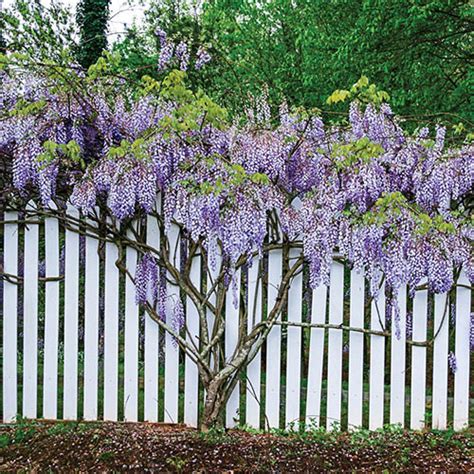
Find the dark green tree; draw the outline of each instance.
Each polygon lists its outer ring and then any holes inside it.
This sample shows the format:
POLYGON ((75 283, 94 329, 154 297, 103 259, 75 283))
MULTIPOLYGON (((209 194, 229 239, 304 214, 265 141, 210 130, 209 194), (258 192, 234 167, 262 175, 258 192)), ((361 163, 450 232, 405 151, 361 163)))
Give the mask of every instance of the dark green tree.
MULTIPOLYGON (((213 41, 213 45, 229 60, 232 66, 216 63, 215 85, 219 91, 243 88, 253 91, 263 83, 267 83, 276 103, 285 96, 293 105, 322 106, 330 93, 335 89, 355 82, 363 73, 383 89, 391 92, 391 103, 398 113, 409 115, 446 112, 460 114, 470 121, 474 119, 472 99, 474 60, 474 6, 469 0, 272 0, 263 2, 256 0, 213 0, 205 3, 202 21, 204 30, 213 41)), ((230 100, 232 95, 225 94, 224 99, 230 100)))
POLYGON ((145 60, 140 35, 152 35, 155 27, 160 26, 174 38, 185 39, 191 44, 202 43, 208 47, 213 59, 199 74, 188 78, 192 85, 198 85, 231 110, 239 111, 248 94, 259 94, 264 84, 268 86, 271 103, 276 108, 284 98, 293 106, 325 107, 326 99, 335 89, 348 86, 364 74, 381 88, 390 92, 392 105, 397 113, 412 117, 424 114, 443 115, 443 120, 474 122, 472 95, 474 76, 474 8, 471 0, 212 0, 201 3, 202 8, 192 9, 192 3, 175 0, 156 0, 151 2, 146 19, 146 33, 137 31, 119 48, 131 67, 154 64, 145 60))
MULTIPOLYGON (((6 44, 3 33, 3 29, 0 29, 0 51, 1 51, 5 50, 6 46, 6 44)), ((0 16, 2 12, 2 0, 0 0, 0 16)))
POLYGON ((77 58, 80 64, 87 68, 92 64, 95 63, 107 46, 107 27, 111 0, 81 0, 77 8, 76 20, 80 30, 79 32, 80 38, 77 53, 77 58))

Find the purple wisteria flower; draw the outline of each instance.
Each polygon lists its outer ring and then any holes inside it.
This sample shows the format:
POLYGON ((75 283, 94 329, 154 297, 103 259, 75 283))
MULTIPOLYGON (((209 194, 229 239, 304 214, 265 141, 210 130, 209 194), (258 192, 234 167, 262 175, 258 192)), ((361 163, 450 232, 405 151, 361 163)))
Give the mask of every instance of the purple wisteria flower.
POLYGON ((206 64, 210 62, 212 58, 211 57, 207 50, 200 46, 197 52, 195 65, 195 69, 199 70, 200 69, 206 64))
POLYGON ((188 46, 185 42, 181 41, 176 47, 175 51, 175 55, 179 62, 179 68, 184 71, 186 71, 188 67, 189 57, 189 53, 188 46))
POLYGON ((158 300, 159 288, 159 269, 158 262, 154 256, 149 253, 145 253, 137 265, 135 276, 136 300, 137 304, 142 304, 149 303, 153 308, 158 300))
POLYGON ((167 35, 166 33, 161 27, 157 27, 155 30, 155 34, 159 39, 161 46, 163 46, 167 39, 167 35))
POLYGON ((182 303, 180 299, 178 298, 173 304, 172 326, 175 331, 178 332, 184 327, 185 323, 185 319, 184 308, 182 303))
POLYGON ((167 67, 171 60, 173 56, 174 50, 175 47, 173 43, 169 41, 166 41, 162 44, 158 60, 158 69, 159 71, 163 71, 167 67))
MULTIPOLYGON (((181 101, 154 90, 144 95, 132 94, 121 84, 112 86, 98 77, 97 85, 85 99, 63 86, 53 89, 40 78, 28 78, 23 89, 17 87, 16 71, 3 72, 0 102, 8 113, 0 125, 0 150, 11 162, 8 189, 23 202, 33 199, 39 207, 48 205, 51 200, 69 201, 86 215, 96 208, 106 210, 120 223, 149 214, 156 208, 157 197, 161 197, 165 233, 177 223, 193 242, 201 241, 213 269, 222 260, 234 295, 238 295, 234 281, 236 263, 263 254, 264 242, 299 241, 309 270, 309 288, 328 283, 335 251, 355 269, 365 272, 371 297, 377 297, 384 281, 389 297, 385 318, 395 325, 395 336, 400 337, 400 312, 394 295, 406 285, 412 297, 422 284, 432 293, 445 293, 453 287, 455 275, 462 266, 470 281, 474 281, 473 229, 466 203, 470 202, 474 185, 474 145, 468 143, 454 148, 447 142, 445 127, 423 128, 413 134, 406 131, 388 104, 365 104, 355 101, 349 107, 347 124, 324 123, 323 118, 299 110, 291 111, 285 102, 279 109, 279 119, 273 116, 266 87, 243 107, 242 120, 229 124, 222 119, 210 120, 218 107, 209 98, 186 93, 186 105, 199 103, 192 120, 183 120, 181 101), (74 156, 46 156, 46 141, 73 147, 74 156), (12 113, 19 100, 22 104, 40 100, 45 105, 34 115, 12 113)), ((175 44, 162 29, 156 29, 160 47, 159 68, 164 71, 171 64, 187 70, 190 46, 183 42, 175 44)), ((136 277, 146 295, 152 270, 157 293, 153 295, 161 317, 166 318, 166 285, 161 283, 162 276, 144 257, 136 277)), ((194 66, 199 69, 211 59, 205 48, 200 46, 194 66)), ((411 315, 407 315, 407 337, 411 337, 411 315)), ((85 79, 78 73, 78 84, 85 79)))
POLYGON ((453 373, 451 374, 455 374, 457 370, 457 362, 455 354, 451 351, 448 355, 448 363, 450 370, 453 373))

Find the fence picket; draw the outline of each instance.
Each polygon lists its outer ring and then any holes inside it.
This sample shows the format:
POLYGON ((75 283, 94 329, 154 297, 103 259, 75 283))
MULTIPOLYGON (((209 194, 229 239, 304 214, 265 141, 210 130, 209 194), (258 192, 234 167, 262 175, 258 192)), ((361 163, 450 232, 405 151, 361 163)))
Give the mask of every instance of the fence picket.
MULTIPOLYGON (((24 276, 23 299, 24 303, 23 346, 23 411, 22 415, 27 418, 37 418, 37 391, 38 369, 38 273, 39 239, 39 228, 38 224, 30 223, 25 226, 24 243, 24 276)), ((27 210, 35 210, 35 205, 31 203, 27 206, 27 210)))
MULTIPOLYGON (((384 376, 385 354, 385 337, 377 335, 370 335, 370 363, 369 386, 369 429, 374 430, 382 427, 384 419, 384 376)), ((373 299, 371 305, 371 330, 384 331, 385 307, 385 284, 379 290, 379 295, 377 299, 373 299)))
MULTIPOLYGON (((77 419, 78 366, 78 330, 79 296, 79 234, 73 230, 65 229, 65 266, 64 273, 65 285, 64 308, 64 344, 63 409, 63 418, 72 420, 77 419)), ((71 218, 78 219, 79 215, 78 211, 72 206, 68 204, 67 213, 71 218)))
MULTIPOLYGON (((363 390, 363 366, 364 344, 364 335, 359 332, 350 332, 349 337, 349 364, 348 423, 349 428, 357 428, 362 426, 363 390)), ((354 269, 351 272, 350 297, 350 326, 356 328, 364 328, 364 291, 365 283, 364 274, 354 269)))
MULTIPOLYGON (((124 419, 127 421, 138 421, 138 348, 139 326, 139 307, 136 303, 136 297, 135 286, 131 279, 127 275, 125 286, 125 313, 124 336, 124 419)), ((126 248, 126 267, 131 277, 135 277, 137 262, 137 251, 131 247, 126 248)), ((127 234, 130 239, 133 239, 133 233, 130 229, 127 234)))
MULTIPOLYGON (((30 418, 37 417, 38 357, 40 224, 27 218, 23 240, 19 234, 16 212, 6 210, 4 217, 3 296, 3 421, 13 421, 17 413, 30 418), (18 366, 18 286, 14 280, 19 271, 19 244, 24 245, 23 301, 24 309, 23 363, 18 366), (19 370, 23 370, 22 409, 18 410, 18 398, 19 370)), ((410 405, 410 428, 424 428, 428 348, 413 344, 409 363, 411 367, 410 400, 406 400, 407 287, 402 285, 397 296, 399 325, 394 312, 389 335, 385 334, 385 289, 382 284, 377 301, 371 301, 370 328, 385 335, 371 334, 369 347, 365 347, 364 334, 349 329, 348 402, 348 428, 363 426, 364 387, 364 359, 369 358, 369 430, 384 426, 386 340, 390 345, 390 423, 404 424, 405 413, 410 405)), ((341 422, 343 330, 335 327, 344 321, 344 266, 335 260, 332 264, 329 289, 324 284, 312 291, 311 322, 324 325, 329 301, 328 347, 325 346, 325 327, 310 328, 309 357, 305 417, 307 426, 320 426, 324 359, 328 357, 326 427, 330 429, 341 422)), ((301 418, 301 372, 302 326, 288 326, 287 335, 285 375, 281 373, 282 328, 276 324, 266 340, 264 374, 260 350, 246 368, 246 424, 258 428, 264 411, 266 427, 277 428, 283 425, 281 392, 286 391, 284 425, 288 428, 301 418), (265 380, 265 396, 261 396, 261 383, 265 380)), ((67 213, 76 221, 65 230, 64 307, 64 373, 63 418, 78 419, 78 371, 80 248, 79 227, 84 226, 77 210, 68 204, 67 213)), ((58 417, 58 360, 60 316, 60 282, 60 235, 58 218, 50 216, 45 218, 45 327, 44 368, 42 381, 43 418, 58 417)), ((93 235, 94 220, 86 217, 84 305, 84 419, 97 421, 99 402, 99 311, 100 273, 99 238, 93 235)), ((245 311, 233 306, 233 290, 229 288, 225 303, 224 355, 227 361, 233 354, 240 335, 240 315, 246 317, 247 334, 263 319, 263 282, 267 280, 267 318, 276 301, 283 272, 283 251, 277 248, 268 254, 268 280, 262 278, 264 260, 257 259, 247 272, 247 288, 241 287, 242 271, 237 270, 238 303, 246 293, 245 311)), ((120 273, 115 264, 119 257, 116 243, 105 242, 104 304, 104 420, 118 420, 119 347, 120 273)), ((470 387, 471 287, 466 274, 462 272, 456 289, 455 352, 457 369, 454 376, 454 429, 459 430, 469 425, 470 387)), ((434 295, 433 358, 432 428, 445 430, 448 425, 448 388, 449 315, 448 294, 434 295)), ((125 288, 124 369, 124 420, 137 421, 139 410, 139 308, 136 303, 134 282, 127 276, 125 288)), ((159 420, 159 325, 146 313, 145 318, 144 374, 144 418, 148 421, 159 420)), ((164 352, 164 422, 179 422, 180 378, 180 353, 174 337, 166 333, 164 352)), ((198 427, 199 413, 199 375, 195 361, 184 353, 184 423, 198 427)), ((363 273, 351 270, 349 307, 351 328, 365 328, 365 282, 363 273)), ((428 336, 428 289, 416 291, 413 303, 413 342, 424 342, 428 336)), ((181 332, 180 287, 169 272, 167 278, 166 323, 181 332)), ((301 271, 293 279, 288 292, 288 322, 302 323, 303 275, 301 271)), ((191 345, 200 346, 200 319, 192 299, 187 298, 185 317, 187 324, 186 339, 191 345)), ((240 416, 240 389, 238 381, 226 405, 226 427, 234 427, 240 416)), ((181 263, 180 228, 173 223, 168 235, 171 261, 177 269, 181 263)), ((160 248, 160 235, 157 216, 147 216, 147 242, 150 247, 160 248)), ((194 255, 189 278, 200 291, 201 285, 201 255, 194 255)), ((125 249, 127 269, 134 278, 138 256, 134 247, 125 249)), ((221 259, 218 255, 217 265, 209 270, 207 289, 211 288, 220 272, 221 259)), ((290 248, 290 264, 299 256, 301 249, 290 248)), ((207 312, 210 336, 213 329, 214 314, 207 312)), ((211 294, 209 300, 216 303, 216 294, 211 294)))
MULTIPOLYGON (((340 425, 341 419, 342 374, 342 349, 343 335, 341 330, 337 329, 328 329, 328 365, 327 388, 327 428, 331 429, 340 425)), ((344 274, 344 265, 334 261, 331 267, 331 273, 329 305, 329 323, 338 325, 343 323, 344 274)))
POLYGON ((119 270, 115 264, 119 257, 119 253, 117 245, 111 242, 106 242, 105 246, 104 301, 104 416, 104 420, 116 421, 118 417, 118 372, 119 340, 119 270))
MULTIPOLYGON (((165 340, 165 367, 164 418, 165 422, 178 423, 178 418, 179 377, 179 349, 171 334, 166 331, 165 340)), ((167 286, 166 322, 171 326, 178 327, 180 321, 173 321, 175 305, 180 304, 180 299, 179 286, 168 281, 167 286)), ((177 269, 180 265, 180 248, 179 235, 180 231, 178 225, 172 224, 168 233, 170 253, 170 260, 177 269)))
MULTIPOLYGON (((57 279, 56 281, 46 281, 45 286, 45 325, 44 346, 43 401, 43 417, 47 419, 57 419, 58 373, 59 320, 59 309, 60 283, 57 279)), ((45 276, 48 278, 58 278, 60 273, 59 260, 59 224, 57 218, 48 216, 45 220, 45 276)))
POLYGON ((391 361, 390 384, 390 423, 404 426, 405 408, 406 360, 406 319, 407 289, 405 285, 399 289, 398 294, 397 301, 400 313, 400 316, 397 330, 397 322, 393 319, 391 331, 391 361))
MULTIPOLYGON (((413 345, 412 347, 411 376, 410 429, 420 429, 424 427, 425 410, 426 402, 426 347, 413 345)), ((416 292, 413 303, 413 341, 421 342, 426 340, 427 332, 427 314, 428 294, 428 290, 421 290, 416 292)))
MULTIPOLYGON (((239 268, 234 276, 235 281, 231 283, 226 295, 225 312, 225 354, 226 360, 229 360, 233 355, 237 345, 239 336, 239 319, 241 271, 239 268), (236 285, 237 294, 234 297, 232 284, 236 285), (234 305, 234 298, 238 299, 234 305)), ((226 427, 231 428, 237 425, 239 406, 239 383, 238 380, 229 397, 226 407, 226 427)))
MULTIPOLYGON (((311 328, 310 340, 308 370, 308 377, 306 407, 306 422, 307 426, 320 427, 320 422, 321 400, 322 386, 325 328, 311 328)), ((324 324, 326 321, 327 297, 327 286, 322 284, 313 290, 312 299, 312 307, 311 320, 312 324, 324 324)))
MULTIPOLYGON (((197 365, 187 354, 185 360, 184 423, 190 426, 197 427, 198 423, 198 399, 199 377, 197 365)), ((186 306, 186 319, 187 329, 186 340, 193 346, 199 347, 199 334, 200 328, 199 315, 196 307, 191 298, 187 297, 186 306)), ((193 256, 190 271, 190 280, 199 291, 201 287, 201 255, 193 256)))
MULTIPOLYGON (((87 235, 85 239, 85 267, 84 316, 84 419, 89 420, 93 420, 97 419, 98 411, 98 341, 99 319, 99 263, 98 246, 99 242, 97 238, 91 235, 87 235)), ((96 227, 95 222, 87 218, 87 222, 91 227, 96 227)))
MULTIPOLYGON (((268 335, 266 343, 266 379, 265 402, 265 412, 268 428, 279 428, 280 396, 280 376, 281 354, 281 326, 275 325, 271 330, 268 335)), ((278 249, 269 252, 268 265, 268 284, 267 311, 270 312, 276 301, 281 280, 282 274, 282 251, 278 249)))
POLYGON ((449 333, 449 317, 448 294, 436 294, 434 297, 434 326, 435 336, 433 351, 433 372, 432 395, 432 427, 435 429, 446 429, 447 423, 447 406, 448 384, 448 355, 449 333))
MULTIPOLYGON (((286 418, 285 425, 287 428, 293 423, 298 424, 300 417, 300 394, 301 372, 301 352, 302 338, 301 327, 288 326, 287 347, 286 384, 286 418)), ((288 292, 288 321, 292 322, 301 323, 302 317, 303 287, 303 274, 302 271, 294 277, 288 292)), ((291 248, 289 254, 290 266, 300 257, 301 251, 296 248, 291 248)))
MULTIPOLYGON (((259 350, 252 361, 247 366, 246 415, 246 424, 257 429, 260 427, 260 411, 261 389, 261 351, 259 350)), ((256 258, 248 271, 248 290, 247 313, 247 333, 251 332, 254 326, 260 322, 262 317, 262 279, 260 279, 262 260, 256 258)))
MULTIPOLYGON (((18 399, 17 390, 17 356, 18 316, 18 286, 14 280, 3 279, 3 284, 3 422, 9 422, 14 421, 18 412, 17 403, 18 399)), ((18 213, 13 211, 5 211, 4 216, 5 224, 3 229, 4 233, 4 254, 3 265, 5 273, 11 275, 18 275, 18 224, 12 221, 18 221, 18 213)))
POLYGON ((470 332, 471 292, 469 279, 463 269, 458 280, 458 286, 456 290, 456 308, 455 331, 455 354, 457 367, 454 376, 454 415, 453 426, 455 430, 460 430, 466 428, 469 424, 469 398, 470 376, 470 332))
MULTIPOLYGON (((144 420, 154 422, 158 421, 158 386, 159 364, 159 326, 146 311, 145 314, 145 331, 144 354, 144 420)), ((157 218, 150 215, 147 218, 147 229, 146 240, 148 245, 156 249, 160 249, 160 235, 157 218)))

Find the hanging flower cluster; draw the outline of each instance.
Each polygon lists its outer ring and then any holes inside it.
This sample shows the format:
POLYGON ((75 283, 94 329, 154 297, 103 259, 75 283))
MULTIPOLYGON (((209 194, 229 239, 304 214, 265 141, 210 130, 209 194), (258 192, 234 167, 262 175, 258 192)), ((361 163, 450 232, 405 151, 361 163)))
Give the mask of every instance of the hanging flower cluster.
MULTIPOLYGON (((173 42, 165 31, 159 27, 156 27, 155 34, 159 40, 160 50, 158 60, 158 71, 163 71, 170 67, 171 63, 175 63, 178 68, 182 71, 187 71, 190 59, 190 50, 189 46, 186 42, 182 41, 178 43, 173 42)), ((200 69, 206 64, 210 62, 212 58, 208 51, 202 46, 200 46, 197 51, 195 56, 194 67, 196 70, 200 69)))
MULTIPOLYGON (((178 73, 172 74, 159 85, 148 77, 138 93, 122 85, 106 86, 100 80, 72 72, 75 83, 83 81, 87 93, 52 87, 49 80, 28 78, 22 87, 14 87, 19 79, 14 73, 1 73, 0 105, 9 113, 0 123, 0 152, 11 159, 11 182, 19 195, 28 196, 36 191, 43 205, 63 193, 85 214, 101 201, 120 222, 153 209, 157 194, 161 192, 166 228, 174 220, 184 227, 192 240, 202 239, 213 259, 219 246, 231 272, 239 260, 261 252, 265 238, 300 240, 309 266, 311 287, 327 282, 334 251, 343 255, 355 268, 364 270, 370 282, 371 294, 376 296, 383 278, 394 296, 401 285, 407 284, 411 290, 426 281, 431 292, 447 292, 453 284, 455 270, 463 266, 470 280, 474 282, 473 227, 470 214, 474 179, 474 145, 447 148, 444 127, 408 134, 388 105, 351 103, 347 125, 325 125, 320 117, 299 113, 291 114, 286 106, 281 107, 279 123, 271 125, 270 109, 265 101, 244 125, 224 125, 222 110, 202 93, 194 94, 185 88, 178 73)), ((157 265, 150 257, 143 257, 136 276, 139 284, 138 301, 156 300, 157 265)), ((181 45, 173 49, 180 61, 188 62, 187 49, 181 45)), ((163 52, 168 46, 166 35, 158 32, 163 52)), ((394 305, 394 320, 399 317, 394 305)))

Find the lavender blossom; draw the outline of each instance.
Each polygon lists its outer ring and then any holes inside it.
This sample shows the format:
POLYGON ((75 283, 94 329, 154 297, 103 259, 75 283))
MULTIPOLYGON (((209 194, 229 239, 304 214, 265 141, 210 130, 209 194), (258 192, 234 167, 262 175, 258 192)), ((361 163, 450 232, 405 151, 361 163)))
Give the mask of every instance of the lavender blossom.
POLYGON ((137 304, 142 304, 149 303, 153 308, 158 300, 159 282, 158 278, 159 272, 158 263, 155 257, 149 253, 145 253, 142 257, 136 268, 135 280, 136 296, 136 300, 137 304))
POLYGON ((164 44, 167 40, 167 35, 165 31, 162 28, 158 27, 155 30, 155 34, 159 39, 161 46, 163 47, 164 44))
POLYGON ((172 42, 166 41, 162 44, 158 61, 158 71, 162 71, 166 69, 166 68, 170 62, 173 56, 174 49, 174 45, 172 42))
POLYGON ((182 71, 186 71, 188 67, 189 57, 189 53, 188 46, 185 42, 181 41, 176 47, 175 51, 175 55, 179 62, 179 67, 182 71))
MULTIPOLYGON (((79 87, 72 93, 65 85, 53 89, 42 77, 30 77, 20 89, 16 69, 1 73, 0 104, 8 112, 0 124, 0 149, 11 170, 5 189, 20 203, 33 199, 46 206, 52 199, 71 202, 86 215, 97 206, 104 207, 119 221, 144 217, 154 209, 158 192, 162 197, 165 234, 175 221, 193 241, 202 241, 212 268, 222 261, 236 301, 239 296, 234 277, 236 263, 263 253, 264 244, 288 239, 299 243, 309 269, 309 288, 328 283, 335 251, 368 278, 370 297, 377 297, 382 279, 392 296, 406 285, 412 297, 417 287, 425 283, 431 293, 447 293, 452 287, 459 268, 474 282, 473 228, 467 218, 474 185, 474 147, 471 143, 455 148, 447 144, 445 127, 425 128, 414 134, 404 131, 389 105, 351 103, 348 115, 349 126, 325 124, 321 118, 290 111, 284 103, 280 110, 280 123, 275 125, 265 90, 256 96, 249 121, 230 125, 208 123, 206 109, 194 117, 197 127, 182 122, 183 130, 171 134, 162 130, 170 117, 182 112, 182 104, 151 92, 148 96, 130 94, 100 78, 83 101, 79 87), (73 160, 59 153, 56 161, 43 156, 46 140, 62 144, 75 143, 79 149, 73 160), (13 113, 17 103, 45 102, 40 112, 33 115, 13 113)), ((137 300, 144 302, 151 296, 161 318, 171 317, 163 274, 144 256, 137 269, 137 300)), ((159 69, 164 71, 174 60, 184 70, 188 67, 189 47, 183 42, 175 45, 160 28, 156 31, 160 44, 159 69)), ((396 338, 401 336, 400 315, 395 299, 386 306, 386 321, 393 320, 396 338)), ((211 58, 202 46, 197 53, 195 67, 200 70, 211 58)), ((411 337, 411 314, 407 316, 407 337, 411 337)), ((82 84, 84 77, 78 72, 75 83, 82 84)))
POLYGON ((207 50, 202 47, 200 47, 197 52, 195 67, 195 69, 199 70, 200 69, 206 64, 211 61, 211 57, 207 50))
POLYGON ((184 308, 180 299, 178 298, 176 302, 174 302, 173 306, 173 310, 172 325, 175 332, 179 332, 184 326, 185 325, 185 321, 184 308))
POLYGON ((455 354, 451 351, 448 355, 448 363, 450 370, 453 373, 451 374, 455 374, 457 370, 457 362, 455 354))

